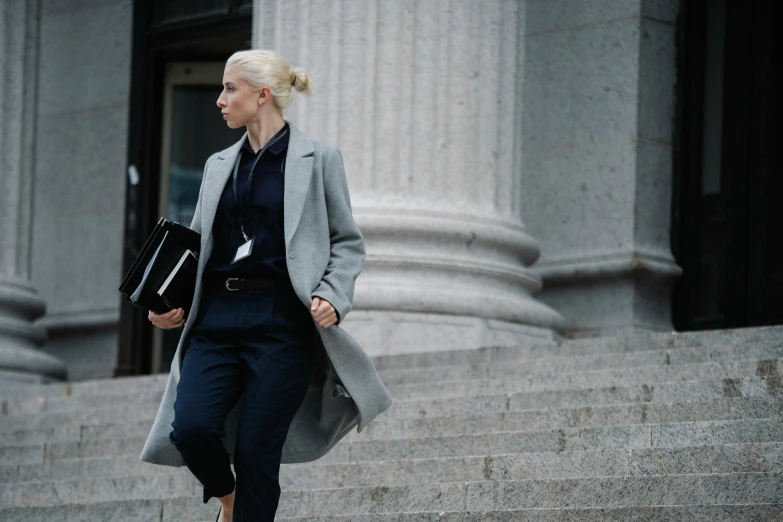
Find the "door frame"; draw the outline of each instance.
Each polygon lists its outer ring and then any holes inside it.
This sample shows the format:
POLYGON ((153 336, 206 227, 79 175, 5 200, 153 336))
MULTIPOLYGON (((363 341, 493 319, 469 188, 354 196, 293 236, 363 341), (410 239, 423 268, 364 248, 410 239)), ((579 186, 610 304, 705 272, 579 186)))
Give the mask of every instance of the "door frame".
MULTIPOLYGON (((211 85, 218 85, 222 83, 222 77, 224 66, 223 62, 170 62, 165 65, 163 95, 162 128, 158 189, 158 216, 166 216, 168 212, 170 164, 173 98, 173 91, 176 86, 211 85)), ((163 355, 163 330, 153 327, 151 339, 152 351, 151 355, 150 368, 151 373, 158 373, 163 370, 161 363, 163 355)), ((181 223, 187 226, 189 223, 181 223)))
MULTIPOLYGON (((123 257, 120 280, 129 269, 158 219, 161 200, 159 192, 162 143, 166 65, 172 62, 225 62, 232 52, 250 47, 253 22, 252 10, 246 9, 231 9, 222 15, 212 15, 180 21, 169 25, 152 27, 152 13, 154 0, 134 0, 132 39, 131 89, 128 120, 129 124, 127 163, 129 174, 126 182, 125 218, 123 257), (229 52, 224 49, 214 50, 198 43, 217 39, 233 44, 233 51, 229 52)), ((147 318, 147 311, 121 300, 118 351, 114 375, 123 376, 152 373, 154 356, 151 346, 154 328, 147 318)))
POLYGON ((678 64, 676 127, 674 145, 674 171, 672 209, 671 247, 676 261, 683 269, 683 276, 674 290, 672 304, 674 326, 677 331, 733 328, 771 324, 762 307, 766 269, 764 256, 774 241, 765 223, 768 195, 765 188, 770 175, 762 159, 763 98, 771 95, 764 84, 763 54, 767 51, 761 29, 767 29, 770 0, 752 0, 741 4, 727 0, 725 12, 721 117, 722 121, 720 156, 721 193, 725 196, 726 279, 724 283, 725 301, 722 316, 699 318, 695 312, 695 300, 699 291, 703 209, 702 188, 705 91, 714 85, 705 78, 706 48, 706 16, 710 0, 682 0, 677 30, 678 64))

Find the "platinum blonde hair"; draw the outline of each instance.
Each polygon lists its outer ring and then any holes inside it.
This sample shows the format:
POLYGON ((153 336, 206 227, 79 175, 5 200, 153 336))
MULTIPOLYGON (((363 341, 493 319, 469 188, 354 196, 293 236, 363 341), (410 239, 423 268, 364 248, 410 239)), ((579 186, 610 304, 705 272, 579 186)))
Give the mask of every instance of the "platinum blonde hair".
POLYGON ((281 55, 271 50, 244 50, 236 52, 230 56, 226 63, 226 67, 230 66, 238 71, 240 75, 255 89, 266 86, 270 88, 275 104, 282 112, 291 104, 294 89, 301 93, 308 95, 312 94, 311 83, 309 78, 301 68, 291 68, 281 55))

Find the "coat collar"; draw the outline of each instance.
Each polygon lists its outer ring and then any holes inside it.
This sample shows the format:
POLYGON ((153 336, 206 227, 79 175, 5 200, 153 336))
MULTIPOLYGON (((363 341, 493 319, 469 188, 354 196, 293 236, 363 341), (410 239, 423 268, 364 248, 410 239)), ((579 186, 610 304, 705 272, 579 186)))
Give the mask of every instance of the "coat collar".
MULTIPOLYGON (((285 120, 289 124, 290 132, 284 170, 284 233, 286 250, 289 250, 290 242, 299 223, 304 207, 306 194, 309 187, 313 168, 314 143, 289 121, 285 120)), ((218 153, 205 176, 202 198, 202 240, 206 239, 206 245, 211 245, 213 223, 221 195, 233 171, 234 162, 247 135, 246 131, 241 139, 230 147, 218 153)))

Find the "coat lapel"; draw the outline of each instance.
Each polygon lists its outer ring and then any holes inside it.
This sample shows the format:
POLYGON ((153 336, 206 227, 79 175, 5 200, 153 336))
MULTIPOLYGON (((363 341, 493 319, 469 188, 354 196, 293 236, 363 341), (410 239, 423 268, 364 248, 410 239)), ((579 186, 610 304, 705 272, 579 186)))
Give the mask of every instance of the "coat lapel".
POLYGON ((305 200, 310 184, 313 168, 313 157, 314 147, 312 141, 308 138, 295 126, 288 121, 291 134, 288 145, 284 175, 284 232, 286 249, 288 250, 293 236, 297 228, 304 209, 305 200))
MULTIPOLYGON (((287 119, 290 129, 290 135, 286 155, 284 174, 284 233, 286 249, 290 248, 290 242, 299 223, 304 207, 305 199, 312 174, 314 147, 312 141, 287 119)), ((247 133, 246 131, 242 138, 229 148, 221 151, 211 165, 206 177, 202 198, 202 246, 212 245, 212 229, 217 208, 224 189, 232 174, 235 161, 247 133)))

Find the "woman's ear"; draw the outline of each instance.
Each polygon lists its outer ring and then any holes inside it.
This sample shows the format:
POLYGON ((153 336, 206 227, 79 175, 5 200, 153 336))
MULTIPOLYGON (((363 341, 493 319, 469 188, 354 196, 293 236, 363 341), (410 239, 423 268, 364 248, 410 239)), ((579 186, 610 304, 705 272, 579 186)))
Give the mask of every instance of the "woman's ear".
POLYGON ((263 86, 258 91, 259 95, 258 99, 258 103, 261 104, 267 100, 271 95, 271 91, 268 86, 263 86))

